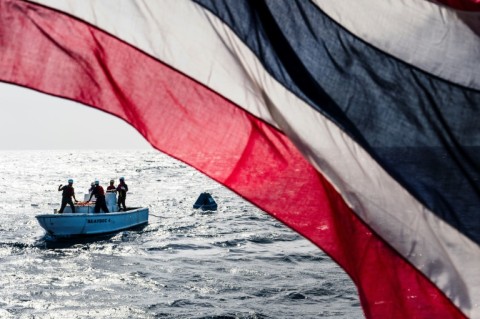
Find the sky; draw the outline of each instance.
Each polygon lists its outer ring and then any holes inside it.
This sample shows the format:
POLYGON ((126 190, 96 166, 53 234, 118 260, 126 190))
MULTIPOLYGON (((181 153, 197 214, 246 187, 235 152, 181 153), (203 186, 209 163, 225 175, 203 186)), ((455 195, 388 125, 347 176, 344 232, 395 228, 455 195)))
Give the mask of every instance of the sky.
POLYGON ((40 93, 29 89, 0 82, 0 146, 0 150, 31 150, 44 149, 48 150, 65 149, 147 149, 151 148, 150 144, 132 127, 124 121, 112 115, 78 103, 40 93), (114 137, 110 132, 115 132, 114 137))

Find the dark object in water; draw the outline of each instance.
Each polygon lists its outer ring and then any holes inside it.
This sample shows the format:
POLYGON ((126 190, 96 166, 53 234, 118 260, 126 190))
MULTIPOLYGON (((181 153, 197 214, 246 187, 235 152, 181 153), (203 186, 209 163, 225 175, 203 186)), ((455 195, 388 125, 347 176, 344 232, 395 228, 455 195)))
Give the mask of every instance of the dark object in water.
POLYGON ((211 194, 205 192, 200 194, 200 195, 193 206, 194 210, 199 208, 203 210, 204 211, 216 211, 217 209, 217 204, 211 195, 211 194))

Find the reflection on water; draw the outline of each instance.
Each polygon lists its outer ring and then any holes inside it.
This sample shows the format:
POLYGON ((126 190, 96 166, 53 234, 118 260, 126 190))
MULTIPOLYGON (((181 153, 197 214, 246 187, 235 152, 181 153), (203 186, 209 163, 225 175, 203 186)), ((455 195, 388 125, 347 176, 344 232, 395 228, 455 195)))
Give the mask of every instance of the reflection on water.
POLYGON ((348 277, 324 254, 304 239, 228 190, 184 165, 154 151, 109 151, 1 152, 0 165, 4 171, 0 179, 0 264, 2 295, 0 299, 0 318, 318 318, 363 318, 355 288, 348 277), (59 184, 72 177, 77 194, 82 195, 96 177, 105 185, 112 178, 125 177, 130 190, 126 205, 150 207, 149 224, 143 227, 102 236, 62 239, 47 237, 34 218, 36 214, 51 212, 60 205, 59 184), (211 192, 219 206, 216 212, 196 211, 192 207, 199 194, 206 191, 211 192))

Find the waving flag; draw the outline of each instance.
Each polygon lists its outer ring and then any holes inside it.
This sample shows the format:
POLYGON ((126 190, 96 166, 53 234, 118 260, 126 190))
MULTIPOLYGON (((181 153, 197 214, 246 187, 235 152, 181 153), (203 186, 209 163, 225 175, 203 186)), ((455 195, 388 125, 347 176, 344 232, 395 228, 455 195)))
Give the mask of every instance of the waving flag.
POLYGON ((185 162, 217 180, 315 243, 341 265, 356 283, 366 318, 480 318, 480 117, 480 7, 477 1, 375 0, 201 1, 146 1, 41 0, 37 1, 1 0, 0 5, 0 80, 61 97, 72 99, 120 117, 135 127, 155 148, 185 162), (212 147, 198 147, 208 141, 212 147))

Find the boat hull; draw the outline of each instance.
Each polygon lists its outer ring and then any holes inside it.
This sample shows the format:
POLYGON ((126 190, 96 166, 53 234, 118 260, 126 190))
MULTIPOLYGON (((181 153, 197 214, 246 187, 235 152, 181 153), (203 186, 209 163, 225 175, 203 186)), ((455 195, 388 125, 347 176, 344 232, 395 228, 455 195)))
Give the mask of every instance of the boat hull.
POLYGON ((148 223, 148 217, 149 213, 148 208, 134 208, 124 212, 102 213, 77 213, 51 214, 37 215, 36 217, 40 225, 51 235, 57 237, 66 237, 104 234, 123 230, 142 225, 148 223))

